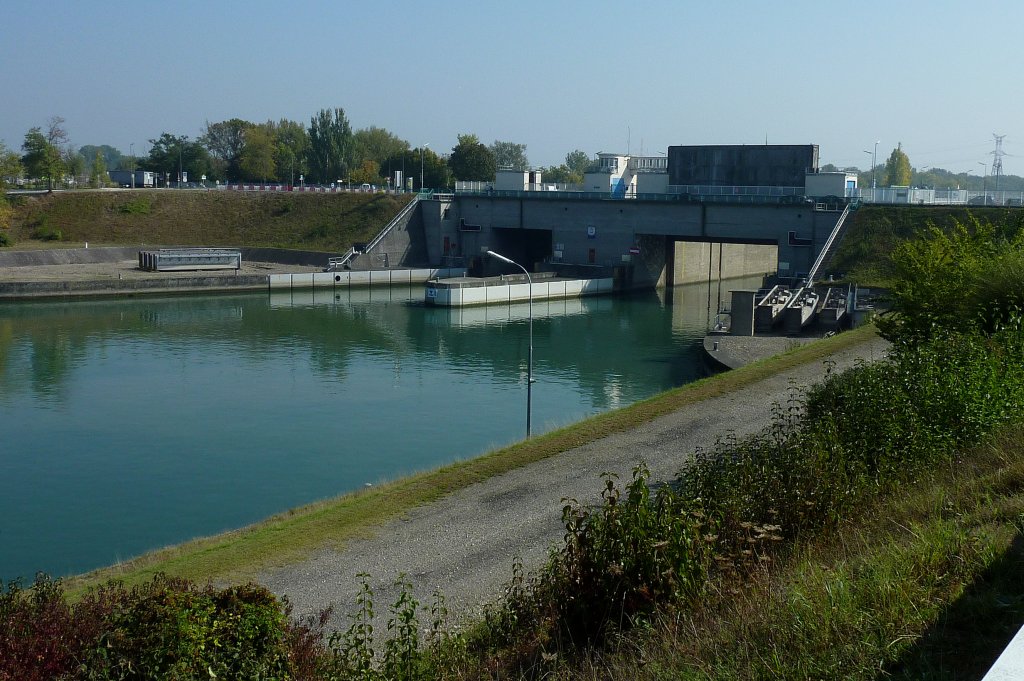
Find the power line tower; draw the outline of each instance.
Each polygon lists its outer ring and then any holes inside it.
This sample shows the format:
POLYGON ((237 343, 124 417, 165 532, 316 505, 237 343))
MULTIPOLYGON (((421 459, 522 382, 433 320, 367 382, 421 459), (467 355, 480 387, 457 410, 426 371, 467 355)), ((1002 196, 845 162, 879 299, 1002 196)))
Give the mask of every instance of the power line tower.
POLYGON ((991 153, 994 157, 992 164, 992 169, 991 173, 995 178, 995 190, 999 191, 999 178, 1002 173, 1002 157, 1006 155, 1002 148, 1002 142, 1006 135, 1000 135, 993 133, 996 145, 995 150, 991 153))

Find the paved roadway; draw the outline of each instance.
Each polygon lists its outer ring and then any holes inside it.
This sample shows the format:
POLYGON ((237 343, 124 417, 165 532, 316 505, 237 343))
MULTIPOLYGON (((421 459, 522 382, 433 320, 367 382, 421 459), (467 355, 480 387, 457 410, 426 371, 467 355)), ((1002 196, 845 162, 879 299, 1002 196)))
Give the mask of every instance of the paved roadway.
MULTIPOLYGON (((382 526, 373 538, 349 542, 342 550, 323 550, 304 562, 261 575, 259 581, 280 595, 286 594, 295 606, 295 614, 313 614, 328 605, 335 605, 334 627, 347 628, 345 613, 353 612, 359 572, 368 572, 376 594, 377 630, 384 636, 388 605, 397 597, 391 583, 404 571, 413 582, 415 596, 428 607, 435 588, 444 592, 450 610, 459 617, 478 613, 482 605, 497 598, 511 574, 512 558, 519 555, 528 571, 542 565, 549 548, 562 540, 560 517, 564 497, 594 502, 599 499, 601 473, 614 471, 625 481, 639 460, 649 464, 653 481, 671 479, 694 449, 712 447, 717 438, 733 431, 739 438, 757 431, 769 423, 773 402, 785 403, 791 385, 808 386, 821 378, 823 362, 804 365, 723 396, 692 405, 651 422, 476 484, 409 512, 404 518, 382 526)), ((839 370, 853 365, 858 359, 875 360, 886 354, 886 343, 877 338, 832 356, 839 370)))

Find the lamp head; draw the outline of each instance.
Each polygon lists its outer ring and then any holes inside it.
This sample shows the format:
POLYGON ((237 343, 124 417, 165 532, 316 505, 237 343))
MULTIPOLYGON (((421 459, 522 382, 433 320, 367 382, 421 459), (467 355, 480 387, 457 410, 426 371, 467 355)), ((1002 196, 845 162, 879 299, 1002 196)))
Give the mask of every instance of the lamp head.
POLYGON ((508 258, 491 250, 487 250, 486 253, 490 256, 509 264, 516 264, 515 262, 508 258))

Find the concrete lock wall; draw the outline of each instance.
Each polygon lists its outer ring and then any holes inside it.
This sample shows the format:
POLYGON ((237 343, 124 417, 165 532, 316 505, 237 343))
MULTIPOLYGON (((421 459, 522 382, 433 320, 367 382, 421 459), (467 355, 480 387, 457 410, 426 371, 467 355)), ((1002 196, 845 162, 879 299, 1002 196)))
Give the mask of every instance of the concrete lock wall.
POLYGON ((744 242, 776 246, 779 275, 789 276, 808 271, 839 217, 839 213, 816 211, 808 205, 762 205, 687 203, 671 201, 607 200, 555 198, 456 196, 448 220, 442 219, 439 202, 426 201, 428 243, 439 244, 431 252, 431 262, 439 262, 443 235, 458 241, 464 255, 472 257, 498 242, 494 229, 510 231, 517 229, 543 230, 550 234, 546 257, 553 258, 555 250, 561 251, 561 262, 607 266, 633 265, 633 285, 638 287, 667 284, 665 253, 673 236, 712 242, 744 242), (470 226, 480 231, 457 231, 458 224, 470 226), (660 251, 660 255, 651 254, 652 249, 660 251))
POLYGON ((380 242, 376 244, 371 252, 355 256, 348 262, 352 270, 365 270, 379 268, 404 267, 427 267, 432 262, 438 262, 430 257, 427 243, 422 201, 397 223, 380 242))
POLYGON ((724 280, 758 274, 770 274, 776 272, 778 247, 774 245, 734 244, 697 242, 675 242, 674 247, 673 275, 672 280, 675 285, 718 280, 724 280))

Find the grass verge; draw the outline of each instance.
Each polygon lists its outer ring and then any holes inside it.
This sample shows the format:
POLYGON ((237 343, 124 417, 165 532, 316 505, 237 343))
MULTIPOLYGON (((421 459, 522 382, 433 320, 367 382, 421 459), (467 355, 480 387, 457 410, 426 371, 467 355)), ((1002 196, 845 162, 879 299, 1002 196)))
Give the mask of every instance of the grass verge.
POLYGON ((1019 429, 897 494, 879 500, 826 536, 797 542, 790 554, 739 581, 723 583, 704 606, 688 612, 662 612, 647 631, 622 637, 614 651, 594 654, 560 670, 561 678, 706 679, 801 678, 877 679, 948 679, 981 678, 1024 621, 1024 463, 1024 447, 1019 429))
POLYGON ((161 572, 202 582, 207 580, 236 582, 251 579, 264 569, 298 561, 321 547, 339 548, 346 540, 369 535, 373 529, 411 509, 482 480, 626 430, 699 401, 726 394, 792 368, 817 360, 875 338, 875 327, 863 328, 799 347, 781 355, 680 387, 619 410, 604 413, 538 437, 505 447, 482 456, 283 513, 246 528, 160 550, 126 562, 66 580, 68 592, 77 593, 115 577, 129 584, 140 584, 161 572))

